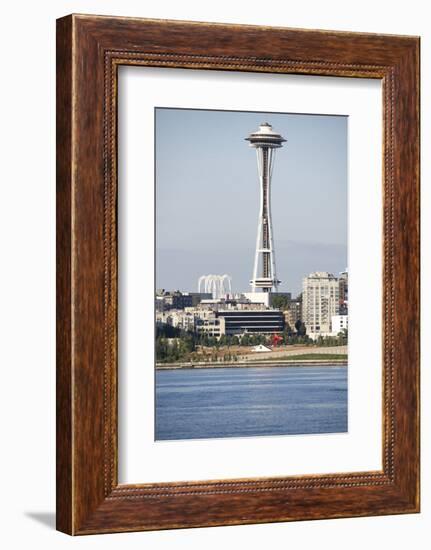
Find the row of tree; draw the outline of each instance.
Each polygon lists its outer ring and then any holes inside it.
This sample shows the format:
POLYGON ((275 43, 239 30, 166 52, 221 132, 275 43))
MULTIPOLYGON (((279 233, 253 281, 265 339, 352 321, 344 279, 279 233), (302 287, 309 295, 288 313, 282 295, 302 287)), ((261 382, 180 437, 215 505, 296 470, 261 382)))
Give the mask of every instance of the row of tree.
MULTIPOLYGON (((286 295, 276 293, 271 295, 271 306, 278 309, 283 310, 288 310, 293 298, 290 298, 286 295)), ((294 301, 298 301, 302 298, 300 296, 294 301)))
POLYGON ((196 349, 192 338, 188 336, 181 338, 168 338, 160 336, 156 338, 155 353, 157 362, 175 362, 180 361, 188 357, 196 349))
POLYGON ((319 346, 323 346, 323 347, 347 345, 348 341, 348 333, 347 329, 343 329, 337 336, 327 336, 325 337, 319 336, 315 342, 319 346))
MULTIPOLYGON (((237 355, 232 355, 229 348, 232 346, 242 346, 247 347, 261 344, 266 345, 272 345, 272 337, 267 335, 246 333, 240 336, 223 335, 218 339, 207 334, 197 334, 191 331, 185 331, 166 325, 157 329, 155 352, 157 362, 175 362, 190 359, 200 359, 217 360, 219 348, 228 348, 226 355, 228 361, 237 355), (215 351, 210 354, 197 354, 198 348, 211 348, 215 351)), ((347 345, 348 339, 348 331, 344 330, 336 336, 320 336, 313 342, 298 325, 295 333, 288 326, 281 335, 281 343, 285 345, 298 344, 321 347, 347 345)))

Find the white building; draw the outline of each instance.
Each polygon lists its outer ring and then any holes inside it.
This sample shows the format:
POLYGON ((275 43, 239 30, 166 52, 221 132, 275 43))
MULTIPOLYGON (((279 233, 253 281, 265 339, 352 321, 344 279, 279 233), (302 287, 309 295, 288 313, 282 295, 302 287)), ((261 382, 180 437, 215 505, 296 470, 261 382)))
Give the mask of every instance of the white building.
POLYGON ((332 331, 333 335, 337 335, 344 330, 348 330, 348 315, 334 315, 336 316, 332 316, 332 321, 331 319, 332 327, 332 331))
POLYGON ((258 345, 253 347, 252 350, 254 352, 269 352, 273 351, 269 348, 261 344, 258 345))
MULTIPOLYGON (((192 331, 195 329, 196 319, 197 316, 192 312, 181 310, 170 310, 168 311, 156 311, 155 319, 157 325, 169 325, 173 327, 187 331, 192 331)), ((192 309, 191 307, 186 309, 192 309)))
POLYGON ((171 322, 173 327, 179 328, 186 331, 193 331, 195 328, 195 314, 181 310, 172 310, 171 313, 171 322))
POLYGON ((252 303, 257 304, 262 304, 267 307, 271 306, 270 305, 270 299, 271 293, 267 292, 244 292, 244 297, 252 303))
POLYGON ((173 326, 172 325, 172 319, 169 311, 162 311, 156 310, 155 318, 156 322, 157 325, 161 325, 165 324, 173 326))
POLYGON ((332 335, 332 317, 339 315, 339 284, 338 280, 334 275, 327 272, 316 272, 311 274, 303 279, 302 310, 303 321, 307 329, 307 333, 313 340, 320 336, 325 336, 332 335))

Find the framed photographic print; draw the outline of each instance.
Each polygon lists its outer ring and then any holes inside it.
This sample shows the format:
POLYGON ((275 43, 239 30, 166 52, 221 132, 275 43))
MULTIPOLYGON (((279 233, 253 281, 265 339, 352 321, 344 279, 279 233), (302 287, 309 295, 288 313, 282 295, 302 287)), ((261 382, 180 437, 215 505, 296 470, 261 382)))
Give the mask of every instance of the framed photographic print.
POLYGON ((419 39, 415 37, 76 15, 57 21, 57 528, 69 535, 419 512, 419 39))

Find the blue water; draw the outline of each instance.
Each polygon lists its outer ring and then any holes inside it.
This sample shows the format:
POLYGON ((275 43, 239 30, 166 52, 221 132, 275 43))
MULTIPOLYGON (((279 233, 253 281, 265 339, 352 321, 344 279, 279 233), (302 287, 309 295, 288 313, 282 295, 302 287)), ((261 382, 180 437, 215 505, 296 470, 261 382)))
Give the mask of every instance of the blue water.
POLYGON ((347 431, 347 366, 334 366, 330 367, 269 367, 156 370, 156 440, 216 438, 269 435, 337 433, 347 431))

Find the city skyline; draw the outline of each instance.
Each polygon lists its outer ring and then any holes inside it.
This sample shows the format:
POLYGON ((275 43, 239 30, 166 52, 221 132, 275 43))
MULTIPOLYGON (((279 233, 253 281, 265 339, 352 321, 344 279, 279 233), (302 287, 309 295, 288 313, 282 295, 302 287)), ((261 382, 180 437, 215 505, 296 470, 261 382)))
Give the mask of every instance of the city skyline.
POLYGON ((303 278, 315 271, 327 271, 337 274, 347 267, 347 117, 336 116, 163 109, 156 110, 156 287, 195 292, 201 274, 230 274, 234 292, 248 292, 253 267, 256 227, 259 205, 259 185, 254 152, 243 139, 265 120, 287 139, 286 147, 277 158, 273 176, 272 207, 278 274, 282 282, 279 291, 300 294, 303 278))

